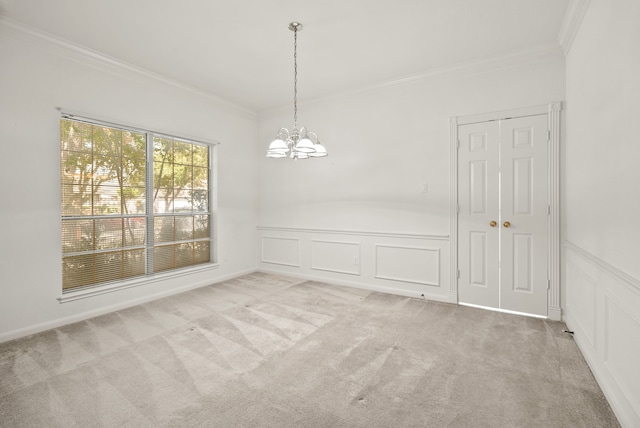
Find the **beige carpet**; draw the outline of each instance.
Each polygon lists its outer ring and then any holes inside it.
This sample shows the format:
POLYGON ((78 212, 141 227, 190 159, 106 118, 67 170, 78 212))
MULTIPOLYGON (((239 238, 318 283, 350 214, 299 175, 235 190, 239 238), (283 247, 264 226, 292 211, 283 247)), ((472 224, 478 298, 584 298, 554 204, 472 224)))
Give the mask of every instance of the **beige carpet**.
POLYGON ((154 426, 259 427, 616 427, 618 423, 571 336, 561 332, 565 324, 271 275, 256 273, 0 345, 0 427, 149 427, 154 426))

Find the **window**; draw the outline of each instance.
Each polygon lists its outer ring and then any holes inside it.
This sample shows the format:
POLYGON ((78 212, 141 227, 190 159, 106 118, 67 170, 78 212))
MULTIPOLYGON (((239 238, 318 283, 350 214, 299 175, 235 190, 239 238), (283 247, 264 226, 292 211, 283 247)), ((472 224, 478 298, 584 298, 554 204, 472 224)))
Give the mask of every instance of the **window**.
POLYGON ((61 144, 62 274, 62 289, 66 291, 207 263, 211 261, 211 222, 212 215, 210 191, 212 147, 198 142, 71 117, 63 115, 60 128, 61 144))

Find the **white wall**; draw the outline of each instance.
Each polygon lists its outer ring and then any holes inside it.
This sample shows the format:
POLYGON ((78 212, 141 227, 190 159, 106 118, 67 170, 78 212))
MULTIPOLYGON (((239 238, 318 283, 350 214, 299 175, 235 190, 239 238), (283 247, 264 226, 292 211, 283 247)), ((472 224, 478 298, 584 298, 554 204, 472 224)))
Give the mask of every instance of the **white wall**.
POLYGON ((640 168, 640 143, 636 133, 640 109, 640 3, 636 0, 592 0, 567 56, 567 137, 565 162, 564 251, 563 268, 566 291, 566 322, 575 332, 575 338, 623 426, 640 426, 640 272, 640 168))
MULTIPOLYGON (((548 49, 529 54, 498 58, 375 88, 371 88, 299 105, 299 122, 317 133, 329 152, 329 157, 299 161, 259 158, 259 221, 261 237, 279 236, 299 239, 299 265, 270 263, 263 253, 260 265, 262 269, 365 286, 412 295, 426 294, 431 298, 456 302, 455 291, 450 289, 449 272, 450 195, 449 124, 450 117, 539 105, 564 99, 564 58, 560 49, 548 49), (433 271, 411 274, 425 280, 413 281, 379 279, 380 257, 375 256, 376 245, 391 242, 395 245, 418 248, 428 264, 428 253, 419 248, 439 248, 441 282, 436 286, 420 284, 434 275, 433 271), (358 273, 341 274, 313 269, 312 239, 326 239, 326 231, 332 231, 333 240, 359 243, 363 254, 358 273), (365 240, 358 232, 373 232, 365 240), (423 183, 427 185, 427 193, 421 193, 423 183)), ((280 126, 292 127, 292 106, 260 114, 258 148, 263 154, 280 126)), ((337 252, 333 263, 336 267, 349 265, 337 252)), ((406 254, 400 250, 394 260, 398 266, 406 254)), ((384 264, 388 267, 392 261, 385 259, 384 264)), ((298 91, 304 93, 304 84, 298 91)))
POLYGON ((2 161, 0 172, 0 283, 0 341, 133 303, 157 294, 170 293, 182 288, 211 283, 219 279, 255 269, 257 209, 256 115, 158 79, 91 57, 32 33, 11 22, 0 19, 0 150, 2 161), (59 161, 59 115, 56 106, 83 112, 87 115, 206 141, 218 141, 219 187, 218 244, 219 254, 227 256, 228 262, 221 258, 220 268, 62 304, 56 300, 61 294, 61 247, 59 161))

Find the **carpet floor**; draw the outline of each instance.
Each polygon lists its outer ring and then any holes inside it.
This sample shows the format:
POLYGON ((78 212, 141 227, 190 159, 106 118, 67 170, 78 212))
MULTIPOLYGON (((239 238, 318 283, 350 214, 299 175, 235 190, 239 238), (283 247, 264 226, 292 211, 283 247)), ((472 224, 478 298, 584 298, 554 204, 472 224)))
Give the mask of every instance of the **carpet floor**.
POLYGON ((9 342, 0 344, 0 427, 490 427, 618 427, 618 422, 570 334, 562 333, 565 324, 561 323, 261 273, 255 273, 9 342))

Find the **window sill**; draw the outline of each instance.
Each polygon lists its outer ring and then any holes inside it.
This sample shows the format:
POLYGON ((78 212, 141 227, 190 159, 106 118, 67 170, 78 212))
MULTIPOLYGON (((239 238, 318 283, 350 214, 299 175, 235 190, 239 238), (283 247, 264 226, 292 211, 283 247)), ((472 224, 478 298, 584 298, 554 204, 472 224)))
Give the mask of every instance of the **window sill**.
POLYGON ((200 272, 214 270, 220 266, 217 262, 200 266, 187 268, 176 271, 155 274, 136 278, 131 280, 113 283, 108 283, 100 285, 84 287, 77 290, 71 290, 63 292, 61 296, 56 299, 61 303, 65 303, 77 300, 96 296, 152 283, 185 276, 200 272))

